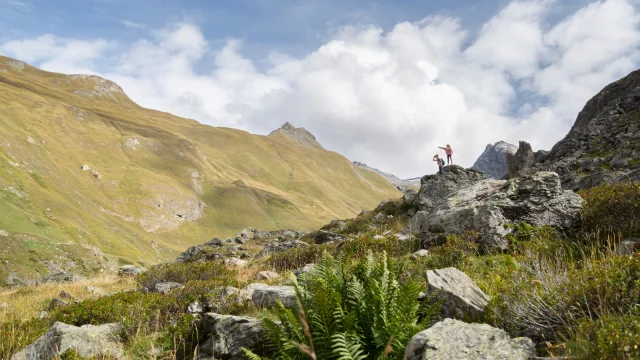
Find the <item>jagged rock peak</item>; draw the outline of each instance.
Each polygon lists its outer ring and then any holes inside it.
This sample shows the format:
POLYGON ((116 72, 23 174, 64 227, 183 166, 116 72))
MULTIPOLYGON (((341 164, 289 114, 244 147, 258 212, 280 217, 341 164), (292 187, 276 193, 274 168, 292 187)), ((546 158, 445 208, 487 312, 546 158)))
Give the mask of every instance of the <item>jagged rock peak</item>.
POLYGON ((382 176, 390 182, 397 187, 402 187, 419 189, 420 185, 420 178, 405 179, 401 179, 396 176, 392 174, 381 171, 375 168, 369 166, 364 163, 356 161, 352 161, 354 165, 359 167, 376 173, 382 176))
POLYGON ((299 145, 319 149, 324 149, 316 139, 315 136, 308 131, 302 127, 299 128, 294 126, 290 123, 286 122, 282 127, 270 133, 269 136, 274 136, 281 135, 299 145))
POLYGON ((504 141, 500 141, 493 144, 488 144, 485 149, 485 150, 472 166, 472 169, 479 171, 485 174, 486 177, 491 178, 501 178, 508 172, 507 159, 507 154, 516 154, 517 147, 504 141))

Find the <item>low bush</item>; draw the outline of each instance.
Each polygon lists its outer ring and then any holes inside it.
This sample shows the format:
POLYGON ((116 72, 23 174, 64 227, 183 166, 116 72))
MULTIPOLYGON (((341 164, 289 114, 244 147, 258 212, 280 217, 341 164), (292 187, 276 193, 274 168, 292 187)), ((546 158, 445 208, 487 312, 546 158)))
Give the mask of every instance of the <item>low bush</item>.
POLYGON ((369 235, 365 235, 353 240, 346 241, 340 246, 338 252, 346 257, 359 259, 367 255, 369 251, 376 253, 386 252, 390 256, 394 257, 407 255, 418 250, 418 242, 414 240, 399 241, 393 237, 387 236, 380 238, 376 238, 369 235))
POLYGON ((640 358, 640 312, 636 309, 624 314, 608 314, 596 320, 587 319, 581 320, 573 331, 572 329, 571 339, 567 342, 568 355, 573 359, 583 360, 600 359, 636 359, 640 358))
POLYGON ((421 287, 411 279, 405 276, 403 264, 389 259, 384 252, 376 256, 370 253, 353 266, 351 260, 341 257, 335 258, 325 253, 314 269, 301 285, 295 284, 302 309, 295 311, 279 306, 277 313, 279 323, 269 318, 264 319, 270 348, 278 358, 295 359, 308 359, 310 353, 318 359, 366 359, 377 358, 402 359, 405 347, 412 336, 424 328, 429 319, 419 323, 420 304, 417 298, 421 287))
POLYGON ((143 288, 152 289, 156 284, 164 282, 176 282, 181 284, 185 284, 191 281, 215 281, 222 285, 237 286, 236 275, 236 271, 230 269, 218 261, 211 262, 177 263, 170 263, 158 265, 153 267, 146 272, 137 276, 136 280, 143 288))
POLYGON ((475 240, 478 234, 473 232, 469 232, 467 233, 447 236, 445 244, 429 249, 430 255, 421 261, 425 268, 430 269, 437 269, 449 267, 453 267, 462 268, 470 256, 477 255, 478 251, 478 246, 475 240))
POLYGON ((588 232, 596 232, 600 231, 617 233, 621 233, 623 237, 635 236, 640 235, 640 183, 634 182, 625 182, 617 184, 605 184, 595 187, 581 190, 579 193, 584 200, 581 216, 581 222, 583 231, 588 232))
POLYGON ((297 269, 307 264, 316 262, 320 257, 324 251, 335 252, 335 245, 329 244, 324 244, 322 245, 313 245, 303 248, 296 248, 273 254, 266 259, 266 265, 278 271, 288 271, 297 269))

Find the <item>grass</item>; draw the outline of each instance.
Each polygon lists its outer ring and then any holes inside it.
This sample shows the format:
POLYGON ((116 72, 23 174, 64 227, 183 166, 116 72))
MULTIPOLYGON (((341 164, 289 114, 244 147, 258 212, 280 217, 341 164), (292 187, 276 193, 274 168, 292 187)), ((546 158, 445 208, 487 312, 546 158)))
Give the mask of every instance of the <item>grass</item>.
POLYGON ((27 66, 22 72, 4 64, 9 58, 0 57, 0 67, 9 70, 0 72, 0 230, 10 233, 11 242, 0 241, 0 287, 12 273, 25 281, 36 279, 48 272, 42 260, 61 259, 68 264, 86 258, 94 247, 105 253, 107 258, 77 271, 90 273, 103 265, 114 264, 121 258, 133 263, 151 264, 170 260, 189 246, 202 243, 211 238, 231 236, 248 226, 265 230, 285 228, 312 230, 336 218, 346 218, 376 206, 382 200, 400 196, 399 192, 382 177, 354 166, 349 160, 334 152, 301 147, 282 137, 264 137, 232 129, 205 126, 194 121, 139 107, 121 93, 114 98, 87 97, 73 94, 75 90, 92 91, 91 81, 73 80, 65 75, 46 72, 27 66), (202 200, 205 205, 198 220, 191 222, 180 220, 173 212, 183 212, 189 201, 202 200), (26 248, 23 241, 33 239, 44 246, 26 248), (127 146, 133 139, 139 140, 136 148, 127 146), (75 249, 60 247, 62 243, 72 243, 75 249), (93 169, 103 176, 99 179, 93 178, 93 169), (89 165, 90 171, 79 170, 82 165, 89 165), (233 183, 238 181, 245 183, 241 188, 233 183), (5 256, 16 261, 2 261, 5 256))

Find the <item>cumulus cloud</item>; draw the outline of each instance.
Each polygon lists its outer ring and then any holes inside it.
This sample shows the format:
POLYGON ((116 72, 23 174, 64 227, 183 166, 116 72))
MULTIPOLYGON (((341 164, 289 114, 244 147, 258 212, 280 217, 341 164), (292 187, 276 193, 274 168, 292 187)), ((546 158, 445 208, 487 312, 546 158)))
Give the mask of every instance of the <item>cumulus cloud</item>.
POLYGON ((221 47, 213 46, 215 39, 207 39, 199 28, 190 24, 172 25, 118 51, 118 63, 111 68, 97 67, 93 63, 98 57, 115 52, 114 43, 102 39, 86 42, 46 35, 33 39, 10 41, 0 46, 1 52, 55 71, 98 73, 119 83, 132 99, 145 106, 170 112, 216 126, 229 126, 265 134, 287 121, 312 131, 323 145, 348 157, 405 177, 422 175, 436 170, 430 159, 439 147, 449 143, 455 148, 454 160, 469 167, 489 142, 527 140, 537 148, 549 148, 566 134, 584 103, 604 86, 638 67, 640 60, 640 18, 637 9, 630 0, 596 1, 557 21, 558 2, 550 0, 517 0, 509 3, 475 33, 466 30, 461 20, 453 17, 430 16, 416 23, 399 23, 387 32, 376 26, 342 28, 316 50, 299 58, 273 52, 265 59, 250 59, 242 55, 242 42, 231 38, 221 47))

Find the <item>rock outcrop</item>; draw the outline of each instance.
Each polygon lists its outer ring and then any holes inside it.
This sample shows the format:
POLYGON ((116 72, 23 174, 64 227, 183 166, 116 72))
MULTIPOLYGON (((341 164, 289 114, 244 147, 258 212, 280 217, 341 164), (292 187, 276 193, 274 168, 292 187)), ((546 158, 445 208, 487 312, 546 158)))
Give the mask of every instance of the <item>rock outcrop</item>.
POLYGON ((511 339, 505 331, 490 326, 486 324, 471 324, 452 319, 446 319, 417 334, 410 340, 405 353, 405 360, 425 360, 429 359, 448 360, 528 360, 535 357, 535 346, 530 338, 519 338, 511 339))
POLYGON ((532 167, 547 156, 548 152, 543 150, 541 150, 534 152, 530 144, 524 141, 520 141, 518 149, 515 153, 506 155, 508 172, 501 178, 510 179, 534 173, 532 167))
POLYGON ((345 237, 341 235, 322 230, 319 230, 315 238, 315 243, 318 244, 322 244, 338 242, 342 242, 346 240, 346 237, 345 237))
POLYGON ((542 172, 520 178, 509 180, 482 179, 482 175, 474 171, 451 167, 454 170, 443 176, 424 176, 423 185, 416 200, 419 211, 414 215, 404 231, 420 234, 452 234, 472 230, 478 232, 477 241, 483 250, 506 249, 508 245, 506 237, 511 231, 507 226, 524 222, 534 226, 542 226, 546 225, 561 228, 573 227, 578 219, 582 200, 580 196, 570 191, 562 190, 557 173, 542 172))
POLYGON ((69 350, 74 352, 83 358, 108 358, 118 359, 123 358, 122 346, 118 341, 118 333, 121 327, 119 324, 104 324, 99 326, 85 325, 78 327, 66 324, 57 321, 47 332, 30 345, 13 356, 12 360, 40 360, 57 359, 62 354, 69 350))
POLYGON ((565 138, 553 146, 550 152, 541 156, 537 156, 533 165, 518 171, 525 174, 543 170, 553 171, 559 174, 563 188, 575 190, 604 183, 613 183, 626 180, 635 181, 640 180, 640 69, 609 85, 588 101, 578 116, 573 126, 565 138))
POLYGON ((164 282, 160 283, 157 283, 152 290, 153 292, 158 293, 165 295, 169 294, 170 293, 175 290, 184 288, 184 285, 174 282, 164 282))
POLYGON ((426 274, 427 284, 427 295, 436 300, 442 300, 442 312, 444 317, 464 320, 469 319, 477 320, 481 319, 485 308, 489 302, 490 298, 464 273, 455 268, 451 267, 437 270, 428 270, 426 274))
POLYGON ((252 295, 252 300, 255 306, 260 307, 275 307, 279 301, 287 308, 294 308, 296 305, 296 293, 293 286, 281 285, 283 286, 266 286, 255 289, 252 295))
POLYGON ((260 324, 259 320, 251 317, 242 316, 222 315, 214 313, 205 313, 198 324, 198 329, 202 340, 199 347, 201 353, 198 359, 219 359, 224 360, 239 359, 243 358, 242 348, 245 348, 259 355, 264 354, 264 347, 266 343, 265 334, 260 324))
POLYGON ((483 152, 471 168, 471 169, 479 171, 489 178, 501 178, 506 175, 508 171, 507 160, 507 155, 512 155, 516 153, 517 148, 513 145, 502 141, 500 141, 494 144, 488 144, 483 152))

